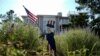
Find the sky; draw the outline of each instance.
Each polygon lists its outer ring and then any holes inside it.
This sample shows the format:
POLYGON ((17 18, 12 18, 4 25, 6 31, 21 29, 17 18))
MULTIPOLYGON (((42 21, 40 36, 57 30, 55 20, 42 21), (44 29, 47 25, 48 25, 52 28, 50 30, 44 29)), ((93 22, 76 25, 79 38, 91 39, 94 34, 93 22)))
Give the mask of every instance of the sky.
POLYGON ((24 11, 23 5, 30 11, 34 14, 37 15, 57 15, 58 12, 62 12, 62 15, 66 16, 69 12, 70 11, 76 11, 75 7, 78 5, 75 3, 75 0, 0 0, 0 14, 4 14, 8 11, 12 9, 13 10, 14 10, 16 14, 21 15, 27 15, 25 9, 24 11))

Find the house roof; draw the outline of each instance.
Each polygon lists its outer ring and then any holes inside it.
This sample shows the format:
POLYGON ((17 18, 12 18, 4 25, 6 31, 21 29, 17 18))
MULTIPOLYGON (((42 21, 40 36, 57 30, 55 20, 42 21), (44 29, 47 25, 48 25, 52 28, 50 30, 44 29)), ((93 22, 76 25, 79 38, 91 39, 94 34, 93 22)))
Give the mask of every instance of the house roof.
POLYGON ((68 19, 68 17, 61 17, 61 19, 68 19))
POLYGON ((28 18, 28 16, 24 16, 26 15, 20 17, 24 18, 28 18))
POLYGON ((58 16, 56 15, 36 15, 39 16, 58 16))
MULTIPOLYGON (((37 17, 60 17, 60 19, 68 19, 68 17, 55 15, 37 15, 37 17)), ((22 18, 28 18, 28 16, 27 15, 23 15, 22 18)))

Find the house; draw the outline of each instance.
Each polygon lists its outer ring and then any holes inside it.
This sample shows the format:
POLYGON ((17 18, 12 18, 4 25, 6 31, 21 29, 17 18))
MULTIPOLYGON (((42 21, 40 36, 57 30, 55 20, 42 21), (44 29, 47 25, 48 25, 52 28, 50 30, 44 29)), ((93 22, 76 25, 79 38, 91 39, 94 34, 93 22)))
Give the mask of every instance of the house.
MULTIPOLYGON (((38 19, 39 17, 38 21, 38 25, 41 31, 42 32, 46 32, 47 28, 47 26, 46 26, 49 20, 50 21, 54 21, 55 23, 55 28, 54 28, 56 33, 58 33, 62 31, 67 28, 70 23, 70 22, 67 16, 65 17, 62 16, 62 13, 58 13, 58 15, 37 15, 38 19)), ((30 21, 32 20, 29 20, 28 16, 22 16, 23 19, 24 17, 24 21, 29 24, 34 24, 30 21)))
MULTIPOLYGON (((2 20, 0 20, 0 31, 2 28, 2 20)), ((1 18, 0 17, 0 19, 1 19, 1 18)))

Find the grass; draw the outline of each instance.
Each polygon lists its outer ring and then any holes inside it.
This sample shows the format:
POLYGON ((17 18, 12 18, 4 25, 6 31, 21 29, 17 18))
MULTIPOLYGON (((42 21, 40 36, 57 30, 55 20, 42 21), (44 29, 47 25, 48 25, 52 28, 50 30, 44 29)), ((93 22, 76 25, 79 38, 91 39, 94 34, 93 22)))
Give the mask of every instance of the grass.
MULTIPOLYGON (((33 27, 29 25, 26 25, 22 23, 15 24, 14 28, 11 30, 14 30, 10 32, 6 32, 11 28, 8 28, 12 25, 10 23, 6 23, 8 24, 5 24, 0 32, 0 55, 3 56, 26 56, 30 54, 28 53, 35 54, 35 52, 41 53, 44 52, 44 53, 47 52, 47 41, 40 38, 39 39, 40 33, 40 32, 38 28, 37 27, 33 27)), ((70 29, 70 30, 61 35, 55 35, 55 38, 57 50, 57 56, 90 56, 99 55, 100 53, 100 52, 97 51, 100 51, 100 41, 99 37, 92 33, 84 29, 70 29)))
POLYGON ((13 28, 9 28, 11 27, 11 24, 8 22, 7 24, 3 25, 3 27, 1 31, 0 32, 0 44, 6 45, 5 46, 5 48, 3 48, 1 45, 0 47, 4 49, 2 51, 4 51, 4 53, 7 52, 7 56, 20 56, 18 55, 24 56, 25 53, 23 53, 24 50, 28 50, 32 51, 35 50, 36 52, 38 46, 39 47, 40 46, 39 35, 40 35, 39 32, 38 28, 34 27, 30 25, 26 25, 22 23, 15 24, 13 28), (12 53, 14 54, 11 54, 12 53), (24 55, 21 55, 22 54, 24 55))
MULTIPOLYGON (((56 40, 57 50, 59 55, 67 56, 65 55, 69 56, 70 55, 80 54, 82 56, 88 56, 94 52, 94 50, 97 51, 99 51, 95 49, 97 46, 97 41, 99 45, 100 44, 100 40, 99 40, 98 36, 97 36, 90 32, 85 30, 86 29, 72 29, 68 31, 67 32, 60 36, 58 34, 55 38, 56 40)), ((98 49, 100 49, 99 47, 98 49)))

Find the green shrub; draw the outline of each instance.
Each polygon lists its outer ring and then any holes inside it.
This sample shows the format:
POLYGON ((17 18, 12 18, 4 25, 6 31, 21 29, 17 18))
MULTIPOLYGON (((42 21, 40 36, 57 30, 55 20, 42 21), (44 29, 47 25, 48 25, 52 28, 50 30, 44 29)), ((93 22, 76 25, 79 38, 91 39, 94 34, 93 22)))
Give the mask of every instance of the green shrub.
MULTIPOLYGON (((38 27, 31 25, 29 25, 21 23, 16 23, 15 22, 14 27, 11 28, 11 23, 9 22, 5 24, 4 23, 2 30, 0 32, 0 42, 4 42, 2 43, 6 45, 6 49, 13 50, 16 50, 14 51, 17 56, 16 52, 17 54, 17 51, 20 52, 19 54, 24 50, 32 50, 37 51, 37 47, 41 46, 40 45, 40 42, 39 37, 40 33, 38 32, 40 32, 38 28, 38 27), (12 47, 7 48, 7 46, 8 46, 11 45, 12 47), (12 48, 13 46, 13 49, 12 48), (21 49, 23 50, 20 50, 21 49)), ((5 50, 4 52, 6 52, 5 50)))
POLYGON ((7 48, 6 56, 26 56, 27 52, 25 50, 21 49, 17 49, 12 46, 8 47, 7 48))
MULTIPOLYGON (((99 38, 92 33, 88 31, 87 31, 84 29, 72 29, 68 31, 67 32, 60 36, 58 36, 60 35, 56 36, 56 42, 57 50, 58 54, 67 54, 64 56, 68 55, 68 52, 74 52, 74 50, 76 54, 76 50, 79 50, 82 56, 82 53, 86 53, 84 54, 88 55, 92 53, 94 52, 92 51, 96 48, 93 47, 96 47, 96 44, 99 40, 99 38), (85 52, 83 51, 86 50, 85 52), (87 53, 87 51, 88 51, 88 52, 87 53)), ((99 43, 100 43, 100 42, 99 41, 99 43)))
POLYGON ((4 43, 0 42, 0 56, 6 56, 6 45, 4 43))

